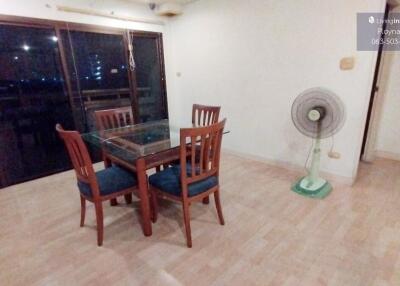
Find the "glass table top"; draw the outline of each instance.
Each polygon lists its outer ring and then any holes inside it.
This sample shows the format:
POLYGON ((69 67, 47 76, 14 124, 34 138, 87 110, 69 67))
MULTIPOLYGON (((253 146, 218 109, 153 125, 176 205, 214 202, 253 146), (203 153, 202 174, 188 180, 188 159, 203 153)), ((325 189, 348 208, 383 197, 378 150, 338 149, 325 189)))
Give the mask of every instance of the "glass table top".
POLYGON ((160 121, 156 121, 133 125, 131 125, 120 128, 98 131, 82 134, 82 138, 91 145, 100 148, 109 154, 130 163, 134 163, 137 158, 154 154, 174 148, 179 147, 180 143, 180 128, 188 128, 192 127, 191 125, 178 127, 170 125, 169 120, 162 120, 160 121))
POLYGON ((169 125, 169 120, 160 120, 162 121, 157 121, 127 126, 120 128, 98 131, 82 134, 82 138, 88 143, 99 148, 112 155, 128 162, 133 163, 138 158, 164 151, 176 147, 180 145, 179 139, 180 129, 169 125))

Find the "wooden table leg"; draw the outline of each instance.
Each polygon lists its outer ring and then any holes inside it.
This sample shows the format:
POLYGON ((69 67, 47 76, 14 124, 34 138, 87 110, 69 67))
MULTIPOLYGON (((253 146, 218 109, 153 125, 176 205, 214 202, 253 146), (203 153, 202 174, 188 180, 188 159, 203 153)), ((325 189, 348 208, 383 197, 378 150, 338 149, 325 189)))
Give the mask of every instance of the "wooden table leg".
POLYGON ((151 236, 152 234, 151 218, 150 209, 149 195, 145 161, 142 157, 141 159, 136 160, 136 168, 138 183, 140 202, 141 212, 142 216, 142 220, 143 232, 145 236, 151 236))

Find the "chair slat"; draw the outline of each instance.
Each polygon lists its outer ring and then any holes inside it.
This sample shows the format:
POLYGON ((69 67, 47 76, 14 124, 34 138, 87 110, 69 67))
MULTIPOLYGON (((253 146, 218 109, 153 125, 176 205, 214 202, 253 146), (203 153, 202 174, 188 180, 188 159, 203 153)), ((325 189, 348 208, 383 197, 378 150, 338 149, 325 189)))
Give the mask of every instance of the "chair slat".
POLYGON ((204 153, 205 145, 206 135, 202 135, 201 137, 200 146, 200 158, 199 163, 200 171, 200 175, 205 171, 207 171, 206 167, 205 169, 206 158, 204 158, 204 153))
POLYGON ((195 171, 196 157, 196 139, 197 137, 192 136, 191 139, 191 173, 192 175, 195 174, 196 170, 195 171))
POLYGON ((212 135, 209 135, 207 138, 206 143, 205 141, 206 156, 205 154, 206 160, 206 170, 209 171, 211 166, 210 165, 209 159, 210 157, 211 149, 211 145, 212 135))

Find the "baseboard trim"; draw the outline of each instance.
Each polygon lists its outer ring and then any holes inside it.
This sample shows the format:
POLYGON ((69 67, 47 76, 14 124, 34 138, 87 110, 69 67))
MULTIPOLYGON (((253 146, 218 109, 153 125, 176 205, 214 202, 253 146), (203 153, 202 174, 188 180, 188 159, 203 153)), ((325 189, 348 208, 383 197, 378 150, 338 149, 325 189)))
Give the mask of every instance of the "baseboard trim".
MULTIPOLYGON (((299 172, 299 176, 304 173, 304 166, 300 166, 292 163, 278 160, 269 159, 261 156, 245 153, 239 152, 235 150, 223 148, 225 149, 221 150, 225 153, 239 157, 244 158, 242 159, 252 160, 272 166, 279 167, 288 170, 292 171, 299 172)), ((356 178, 345 177, 327 172, 321 171, 321 176, 322 176, 335 184, 346 186, 353 186, 355 182, 356 178)))
POLYGON ((391 160, 400 161, 400 154, 391 152, 384 151, 378 150, 376 151, 375 152, 375 156, 378 158, 387 159, 391 160))

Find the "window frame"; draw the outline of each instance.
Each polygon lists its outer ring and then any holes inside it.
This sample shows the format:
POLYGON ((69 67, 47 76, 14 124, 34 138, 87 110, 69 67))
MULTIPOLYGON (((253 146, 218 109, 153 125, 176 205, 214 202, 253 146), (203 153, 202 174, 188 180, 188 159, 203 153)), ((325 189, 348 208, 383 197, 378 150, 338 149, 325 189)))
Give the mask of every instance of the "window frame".
MULTIPOLYGON (((128 50, 128 33, 130 33, 131 37, 142 37, 155 38, 157 45, 157 55, 159 60, 161 75, 161 81, 160 85, 162 90, 162 104, 165 118, 169 119, 168 109, 167 92, 163 43, 163 35, 159 32, 143 31, 103 26, 90 24, 86 24, 64 21, 15 16, 0 14, 0 25, 10 25, 37 28, 47 28, 54 29, 56 35, 58 39, 58 45, 62 74, 65 81, 66 89, 72 109, 73 105, 73 90, 65 52, 65 46, 62 40, 61 34, 61 30, 66 30, 107 34, 121 35, 123 37, 124 45, 124 50, 126 61, 128 62, 129 51, 128 50)), ((135 122, 139 122, 139 104, 137 86, 136 73, 128 68, 128 79, 135 122)), ((79 126, 76 121, 74 126, 79 126)))

